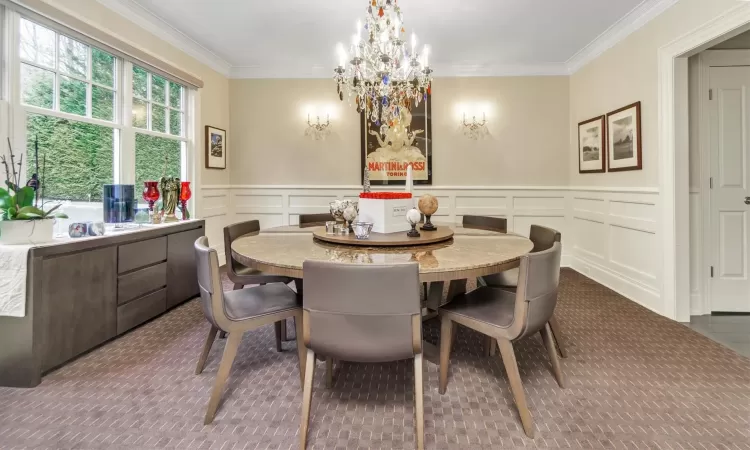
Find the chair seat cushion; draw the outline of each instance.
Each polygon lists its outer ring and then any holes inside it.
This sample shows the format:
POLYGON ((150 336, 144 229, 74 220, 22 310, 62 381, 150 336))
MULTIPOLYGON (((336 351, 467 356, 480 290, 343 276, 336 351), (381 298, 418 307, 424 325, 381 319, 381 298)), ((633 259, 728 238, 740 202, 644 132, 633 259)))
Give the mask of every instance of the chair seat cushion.
POLYGON ((240 264, 235 261, 233 264, 234 273, 228 273, 230 280, 234 283, 246 285, 265 283, 288 283, 294 280, 288 277, 277 275, 270 275, 260 270, 254 269, 240 264), (263 279, 257 278, 259 277, 263 277, 263 279))
POLYGON ((440 313, 443 314, 463 316, 472 320, 485 323, 502 328, 507 328, 512 324, 514 316, 516 298, 515 293, 492 287, 484 286, 465 294, 455 297, 450 303, 440 308, 440 313))
POLYGON ((519 274, 519 268, 515 268, 495 274, 482 277, 484 281, 487 286, 500 287, 516 287, 518 282, 519 274))
POLYGON ((261 316, 299 307, 299 305, 296 293, 286 285, 281 283, 274 283, 265 285, 224 292, 225 311, 228 318, 232 320, 238 321, 261 316))

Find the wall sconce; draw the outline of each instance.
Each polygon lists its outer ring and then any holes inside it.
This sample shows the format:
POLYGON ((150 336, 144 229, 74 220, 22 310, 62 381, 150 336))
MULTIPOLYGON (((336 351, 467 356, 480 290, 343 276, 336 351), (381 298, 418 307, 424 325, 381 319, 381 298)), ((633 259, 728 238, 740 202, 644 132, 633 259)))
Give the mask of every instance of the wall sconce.
POLYGON ((318 115, 315 123, 311 123, 310 119, 310 115, 308 114, 307 122, 308 126, 305 132, 305 136, 310 137, 315 140, 324 140, 330 133, 330 118, 328 114, 326 117, 326 122, 322 124, 318 115))
POLYGON ((489 132, 486 126, 487 122, 484 112, 482 115, 483 118, 481 122, 476 121, 476 116, 472 116, 472 121, 468 123, 466 121, 466 114, 464 113, 462 122, 464 135, 469 138, 473 140, 478 140, 489 134, 489 132))

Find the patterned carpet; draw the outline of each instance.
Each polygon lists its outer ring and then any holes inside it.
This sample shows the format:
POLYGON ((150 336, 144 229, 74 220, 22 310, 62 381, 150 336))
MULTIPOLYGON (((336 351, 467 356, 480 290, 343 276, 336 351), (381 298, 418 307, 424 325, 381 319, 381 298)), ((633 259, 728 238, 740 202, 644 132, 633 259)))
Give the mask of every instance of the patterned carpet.
MULTIPOLYGON (((678 323, 664 319, 571 270, 563 270, 558 314, 571 355, 562 362, 569 388, 562 390, 554 381, 541 340, 536 336, 516 344, 517 357, 537 431, 535 440, 524 437, 499 357, 480 357, 480 336, 461 328, 454 351, 447 395, 438 395, 438 366, 425 364, 426 447, 432 449, 562 448, 683 449, 750 449, 750 361, 678 323)), ((245 336, 214 425, 203 426, 203 418, 224 342, 215 344, 203 375, 192 374, 208 327, 195 300, 68 364, 44 378, 42 385, 32 390, 0 388, 0 448, 107 449, 273 449, 297 448, 301 394, 294 341, 285 343, 283 353, 274 352, 273 326, 245 336)), ((413 448, 413 371, 410 361, 380 365, 346 364, 337 370, 334 388, 325 390, 323 363, 318 364, 313 402, 309 449, 413 448)), ((437 344, 438 322, 433 320, 424 326, 427 339, 437 344)))

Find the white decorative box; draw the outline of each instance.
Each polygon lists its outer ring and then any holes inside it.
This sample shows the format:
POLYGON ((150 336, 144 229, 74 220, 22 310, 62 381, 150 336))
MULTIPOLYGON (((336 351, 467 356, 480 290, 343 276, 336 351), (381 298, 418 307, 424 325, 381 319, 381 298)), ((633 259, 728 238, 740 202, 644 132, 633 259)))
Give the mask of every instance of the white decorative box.
POLYGON ((359 213, 358 220, 364 222, 369 222, 373 223, 372 231, 378 233, 392 233, 411 230, 411 227, 406 220, 406 212, 413 207, 413 199, 376 199, 360 198, 358 203, 359 207, 359 213))

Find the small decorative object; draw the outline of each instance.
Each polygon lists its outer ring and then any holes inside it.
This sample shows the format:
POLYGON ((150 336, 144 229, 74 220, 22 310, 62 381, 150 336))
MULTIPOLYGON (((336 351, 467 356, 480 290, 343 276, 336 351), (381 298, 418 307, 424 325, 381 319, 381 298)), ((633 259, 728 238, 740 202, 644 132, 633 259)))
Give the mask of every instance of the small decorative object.
POLYGON ((226 132, 225 130, 210 126, 205 126, 205 168, 222 169, 226 169, 226 155, 227 151, 226 144, 226 132))
POLYGON ((363 192, 368 194, 371 190, 370 178, 369 173, 369 169, 365 166, 363 173, 363 192))
POLYGON ((163 194, 163 214, 165 223, 178 221, 175 214, 179 197, 180 197, 180 180, 176 177, 162 177, 160 181, 160 187, 163 194))
POLYGON ((416 230, 416 226, 419 222, 421 218, 420 213, 415 207, 407 212, 406 217, 407 222, 411 225, 411 230, 407 232, 407 237, 420 237, 420 233, 416 230))
POLYGON ((158 181, 145 181, 144 184, 144 189, 142 194, 142 198, 149 204, 149 209, 152 214, 154 210, 154 205, 156 201, 158 201, 160 196, 158 188, 158 181))
POLYGON ((358 214, 358 208, 356 202, 350 202, 349 206, 347 206, 343 213, 343 217, 347 224, 349 231, 353 231, 351 223, 357 218, 358 214))
POLYGON ((334 217, 335 221, 339 223, 344 221, 343 216, 344 210, 346 207, 345 201, 337 199, 329 203, 330 214, 334 217))
POLYGON ((321 123, 319 115, 317 119, 316 123, 310 123, 310 116, 308 113, 307 123, 308 127, 305 131, 305 136, 310 137, 315 140, 325 140, 326 137, 330 135, 330 119, 328 115, 327 115, 325 123, 321 123))
POLYGON ((636 170, 642 170, 641 112, 641 103, 637 102, 607 114, 608 156, 608 172, 636 170))
POLYGON ((81 222, 70 224, 68 230, 68 235, 72 238, 78 238, 92 236, 103 236, 105 232, 104 223, 102 222, 81 222))
POLYGON ((121 228, 123 223, 133 222, 135 218, 135 207, 137 203, 135 199, 135 189, 134 185, 115 184, 107 184, 103 186, 103 219, 105 223, 111 224, 115 224, 116 228, 121 228))
POLYGON ((370 234, 373 227, 373 224, 369 222, 354 222, 352 225, 353 229, 356 239, 363 240, 369 239, 370 234))
POLYGON ((336 222, 334 221, 327 221, 325 224, 326 234, 331 235, 335 235, 336 233, 336 222))
POLYGON ((438 228, 433 224, 431 222, 431 216, 437 211, 438 207, 438 202, 437 198, 429 194, 425 194, 419 198, 418 205, 419 209, 425 217, 425 224, 420 228, 424 231, 434 231, 438 228))
POLYGON ((184 181, 182 183, 181 181, 180 194, 181 209, 182 215, 182 220, 186 220, 190 219, 190 215, 187 207, 187 203, 190 199, 192 194, 190 188, 190 182, 184 181))
POLYGON ((21 175, 24 171, 22 154, 17 163, 9 138, 8 141, 10 165, 4 155, 0 156, 0 162, 4 167, 6 177, 5 184, 6 188, 0 188, 0 244, 17 244, 40 243, 52 241, 54 234, 54 218, 67 218, 66 215, 57 211, 61 204, 56 205, 45 211, 42 204, 39 204, 39 197, 44 198, 44 158, 42 165, 41 176, 34 177, 22 187, 21 175))
POLYGON ((600 173, 605 171, 605 160, 604 156, 605 150, 605 116, 600 116, 595 118, 579 123, 578 127, 579 151, 579 173, 600 173))
POLYGON ((483 118, 481 122, 476 121, 476 116, 472 116, 472 121, 468 123, 466 121, 466 114, 464 113, 462 122, 464 135, 470 139, 474 140, 478 140, 483 138, 489 134, 486 124, 487 124, 485 113, 481 114, 483 118))
POLYGON ((148 208, 137 208, 135 216, 135 222, 139 224, 139 226, 150 223, 151 222, 150 211, 148 208))

